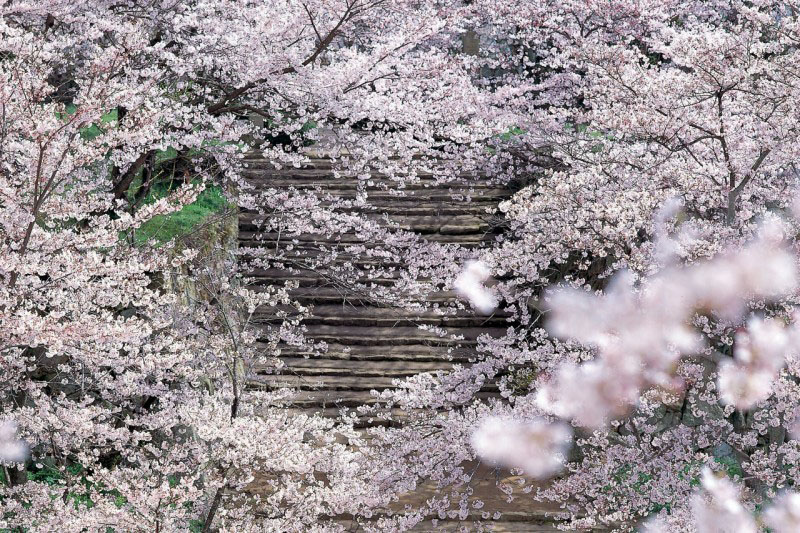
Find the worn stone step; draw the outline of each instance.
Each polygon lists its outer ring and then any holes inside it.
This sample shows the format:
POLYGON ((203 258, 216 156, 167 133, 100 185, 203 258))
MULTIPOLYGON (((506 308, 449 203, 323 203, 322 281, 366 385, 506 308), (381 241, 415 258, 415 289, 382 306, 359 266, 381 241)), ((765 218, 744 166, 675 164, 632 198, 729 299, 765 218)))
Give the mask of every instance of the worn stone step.
POLYGON ((395 345, 429 343, 441 345, 456 344, 462 345, 475 344, 478 336, 483 334, 498 337, 505 333, 506 328, 442 328, 448 335, 441 337, 435 333, 415 327, 404 326, 392 327, 367 327, 345 326, 309 325, 306 331, 306 336, 317 341, 366 345, 395 345), (454 339, 452 335, 463 336, 465 339, 454 339))
MULTIPOLYGON (((300 287, 287 291, 290 297, 304 305, 315 304, 379 304, 370 299, 370 295, 361 293, 349 288, 337 287, 300 287)), ((437 291, 428 293, 418 299, 420 303, 444 305, 458 298, 454 291, 437 291)), ((254 292, 262 292, 270 290, 270 286, 265 284, 254 284, 248 287, 254 292)))
MULTIPOLYGON (((452 328, 494 326, 500 327, 506 324, 506 320, 500 317, 458 317, 418 318, 413 317, 405 318, 371 318, 367 316, 346 316, 320 317, 312 315, 302 321, 306 325, 349 326, 368 327, 372 326, 387 327, 392 327, 404 325, 426 325, 452 328)), ((275 323, 284 319, 282 317, 271 315, 265 316, 256 316, 254 321, 264 323, 275 323)))
MULTIPOLYGON (((375 390, 379 391, 396 388, 395 380, 400 378, 376 376, 365 377, 361 376, 331 376, 327 375, 321 376, 314 376, 290 374, 280 374, 276 375, 261 375, 251 378, 253 382, 272 388, 291 388, 301 390, 340 391, 357 391, 361 390, 370 391, 375 390)), ((488 383, 481 390, 488 392, 494 392, 498 390, 496 385, 488 383)))
MULTIPOLYGON (((304 304, 317 303, 321 304, 340 303, 346 302, 353 303, 362 303, 367 302, 372 303, 366 295, 339 288, 329 287, 321 287, 315 288, 302 287, 289 290, 289 296, 304 304)), ((457 296, 453 291, 440 291, 426 294, 420 301, 427 303, 436 303, 443 304, 451 301, 457 296)), ((253 290, 258 292, 263 289, 253 285, 253 290)))
MULTIPOLYGON (((372 361, 345 359, 333 359, 320 357, 300 358, 294 358, 282 357, 281 360, 286 366, 284 373, 300 374, 308 376, 323 375, 368 376, 403 377, 423 372, 449 371, 454 364, 446 361, 438 361, 430 362, 411 360, 398 361, 394 360, 378 360, 372 361)), ((254 371, 259 372, 258 367, 254 371)))
MULTIPOLYGON (((470 202, 459 201, 446 202, 431 202, 419 201, 412 204, 405 202, 400 203, 378 202, 363 206, 335 206, 336 210, 349 213, 366 213, 393 214, 413 216, 448 216, 473 214, 477 216, 498 215, 496 202, 481 202, 477 200, 470 202)), ((242 214, 253 213, 245 208, 240 208, 242 214)), ((331 202, 321 202, 322 207, 329 207, 331 202)))
MULTIPOLYGON (((449 234, 457 235, 482 233, 490 229, 491 221, 486 217, 467 215, 439 216, 425 216, 389 215, 369 214, 366 218, 396 229, 416 232, 420 234, 439 233, 444 235, 449 234)), ((242 213, 239 218, 239 225, 240 231, 248 232, 259 231, 264 228, 265 216, 251 213, 242 213)))
MULTIPOLYGON (((396 191, 380 189, 367 190, 366 199, 373 205, 377 207, 387 203, 390 205, 416 202, 423 200, 430 203, 437 202, 472 201, 482 203, 488 203, 497 202, 510 196, 509 192, 506 188, 492 187, 481 189, 470 190, 466 188, 462 189, 413 188, 396 191)), ((357 190, 326 188, 330 196, 342 199, 354 199, 362 193, 357 190)))
MULTIPOLYGON (((377 396, 372 394, 369 390, 342 391, 334 390, 318 390, 314 391, 299 391, 289 396, 287 400, 291 406, 298 408, 314 410, 321 407, 331 407, 335 406, 344 407, 357 407, 363 405, 373 405, 377 403, 377 396)), ((267 386, 268 385, 260 382, 250 382, 247 386, 258 388, 267 386)))
MULTIPOLYGON (((366 269, 383 268, 404 268, 408 266, 408 262, 401 260, 390 260, 384 257, 373 257, 337 251, 335 255, 328 251, 321 250, 315 247, 305 248, 294 248, 290 251, 272 255, 276 264, 281 263, 295 266, 299 268, 313 268, 320 265, 351 265, 355 267, 366 269)), ((246 270, 243 275, 249 275, 246 270)))
MULTIPOLYGON (((406 258, 417 258, 435 254, 441 257, 450 257, 455 261, 464 256, 457 247, 445 242, 439 243, 428 242, 425 247, 414 250, 400 249, 393 249, 391 259, 379 255, 377 246, 373 243, 330 243, 309 241, 301 242, 293 242, 283 239, 279 241, 257 241, 257 246, 249 246, 241 242, 236 251, 242 264, 257 258, 262 264, 266 261, 287 264, 294 264, 300 268, 312 267, 334 261, 344 264, 371 266, 400 267, 407 267, 406 258)), ((492 239, 487 237, 479 244, 484 245, 492 239)), ((475 256, 478 252, 472 251, 470 255, 475 256)))
POLYGON ((485 180, 481 180, 467 174, 463 174, 457 177, 437 178, 429 174, 421 175, 414 179, 394 179, 384 176, 374 175, 369 178, 356 178, 344 175, 337 175, 329 169, 298 169, 288 172, 276 173, 254 168, 245 168, 240 174, 248 183, 261 188, 280 188, 285 187, 308 188, 343 189, 360 189, 364 188, 376 190, 387 188, 402 190, 425 189, 476 189, 497 188, 496 184, 485 180))
MULTIPOLYGON (((332 174, 337 171, 330 159, 320 158, 309 159, 297 167, 284 166, 278 170, 269 160, 257 157, 246 157, 242 160, 244 172, 260 173, 272 176, 303 176, 314 172, 332 174)), ((462 171, 457 173, 449 172, 448 177, 458 176, 467 179, 474 179, 487 178, 484 174, 468 171, 462 171)), ((424 169, 418 169, 415 173, 416 178, 433 178, 440 175, 424 169)), ((370 175, 374 178, 389 176, 384 172, 371 172, 370 175)), ((414 178, 409 176, 395 178, 399 180, 409 180, 414 178)), ((341 176, 345 174, 340 172, 341 176)))
MULTIPOLYGON (((337 287, 301 287, 287 291, 289 295, 292 299, 304 305, 308 305, 318 303, 360 303, 369 302, 369 295, 362 294, 349 289, 337 287)), ((261 284, 253 284, 248 287, 254 292, 262 292, 270 290, 270 286, 261 284)))
MULTIPOLYGON (((340 233, 330 237, 319 234, 311 234, 305 233, 297 235, 288 235, 284 233, 267 232, 239 231, 239 246, 250 247, 256 247, 264 243, 271 243, 276 241, 285 242, 297 241, 302 242, 314 242, 330 246, 336 243, 357 244, 365 243, 362 239, 351 233, 340 233)), ((449 234, 444 235, 434 234, 426 236, 426 240, 430 242, 454 244, 465 246, 477 246, 491 240, 492 235, 486 233, 465 235, 449 234)))
MULTIPOLYGON (((484 234, 491 231, 497 224, 475 217, 468 223, 461 221, 450 223, 443 217, 414 217, 420 219, 397 224, 390 222, 381 225, 391 230, 412 231, 426 237, 430 235, 439 235, 444 237, 439 241, 449 242, 445 237, 450 235, 475 235, 482 239, 484 234)), ((240 232, 245 233, 252 232, 256 233, 265 231, 274 232, 276 228, 256 222, 241 221, 239 225, 240 232)), ((283 234, 283 240, 294 238, 292 234, 283 234)), ((347 235, 353 233, 349 231, 340 233, 336 235, 347 235)))
MULTIPOLYGON (((268 269, 254 269, 249 277, 251 284, 272 284, 290 280, 297 283, 301 287, 322 287, 339 285, 340 276, 335 279, 323 273, 318 273, 311 270, 298 268, 290 269, 270 268, 268 269)), ((379 276, 375 274, 368 276, 363 273, 348 277, 347 282, 352 283, 385 286, 394 286, 401 277, 400 272, 382 272, 379 276)), ((339 276, 345 275, 341 272, 339 276)))
POLYGON ((311 389, 356 391, 363 390, 382 390, 394 387, 392 377, 371 376, 367 378, 360 376, 311 376, 291 374, 280 374, 276 375, 260 375, 253 378, 254 381, 272 388, 284 387, 305 390, 311 389))
MULTIPOLYGON (((307 277, 338 278, 345 276, 349 279, 355 276, 368 276, 370 281, 372 277, 409 280, 407 265, 400 261, 389 261, 384 258, 363 256, 354 258, 350 255, 334 255, 323 253, 308 256, 294 253, 280 254, 273 253, 268 256, 259 258, 259 266, 254 265, 243 271, 244 275, 254 280, 263 280, 280 278, 285 275, 287 279, 307 277)), ((427 284, 431 278, 421 276, 416 279, 427 284)))
MULTIPOLYGON (((482 530, 488 533, 555 533, 562 530, 554 524, 552 520, 542 519, 534 517, 520 516, 513 521, 501 520, 482 520, 482 530)), ((473 513, 466 521, 454 520, 438 520, 435 525, 431 519, 419 524, 409 531, 416 533, 454 533, 464 531, 465 524, 473 524, 481 518, 478 513, 473 513)))
MULTIPOLYGON (((426 324, 431 325, 453 327, 472 327, 495 326, 501 327, 506 323, 508 315, 499 312, 490 316, 482 316, 468 310, 455 310, 451 312, 433 310, 425 311, 407 310, 395 308, 383 308, 367 306, 318 305, 313 308, 310 316, 303 321, 307 325, 319 324, 324 325, 389 326, 426 324)), ((261 311, 257 311, 254 317, 257 321, 268 321, 272 322, 284 319, 284 315, 277 312, 282 311, 287 312, 291 317, 298 313, 287 307, 276 309, 272 308, 261 311)))
MULTIPOLYGON (((315 412, 320 408, 372 406, 378 404, 379 400, 377 395, 368 390, 300 390, 289 396, 288 401, 293 407, 315 412)), ((489 392, 478 392, 473 397, 480 399, 485 399, 496 397, 497 393, 489 392)), ((254 382, 247 385, 256 388, 267 386, 263 383, 254 382)))
POLYGON ((444 173, 421 169, 416 170, 414 174, 408 173, 403 175, 372 171, 369 175, 360 173, 356 174, 339 168, 334 168, 325 161, 316 161, 297 167, 285 167, 278 169, 257 160, 246 160, 243 164, 241 172, 243 176, 250 177, 267 181, 271 179, 285 179, 324 178, 360 181, 374 181, 385 180, 399 185, 430 181, 431 182, 480 182, 485 183, 497 180, 485 174, 464 171, 444 173))
MULTIPOLYGON (((464 214, 485 215, 498 213, 496 206, 497 202, 488 202, 484 203, 476 201, 470 202, 459 201, 454 203, 446 203, 444 202, 432 203, 422 201, 409 205, 401 205, 386 203, 382 205, 376 205, 374 210, 383 213, 391 214, 429 216, 448 216, 464 214)), ((342 212, 363 212, 365 209, 353 208, 342 208, 342 212)))
POLYGON ((396 426, 401 424, 408 419, 408 412, 404 410, 396 408, 388 409, 381 409, 380 413, 390 414, 391 418, 391 422, 387 422, 385 417, 371 413, 367 414, 359 414, 355 408, 351 406, 324 407, 320 406, 310 406, 302 408, 289 408, 285 411, 290 415, 308 415, 315 414, 330 418, 334 418, 340 416, 343 410, 349 413, 356 413, 356 420, 353 425, 357 429, 363 429, 378 426, 385 426, 389 425, 396 426))
POLYGON ((306 348, 286 347, 281 348, 281 355, 285 357, 314 357, 345 360, 357 362, 380 361, 428 362, 442 363, 447 362, 466 362, 476 357, 476 352, 468 346, 445 346, 425 344, 385 345, 380 346, 360 345, 348 345, 340 343, 329 343, 326 350, 320 353, 315 352, 306 348))

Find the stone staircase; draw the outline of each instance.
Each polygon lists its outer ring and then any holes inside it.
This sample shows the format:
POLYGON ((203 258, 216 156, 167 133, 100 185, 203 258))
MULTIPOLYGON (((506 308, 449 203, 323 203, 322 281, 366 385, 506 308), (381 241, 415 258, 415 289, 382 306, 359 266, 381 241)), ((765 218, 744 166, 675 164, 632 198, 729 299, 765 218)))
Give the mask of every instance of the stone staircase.
MULTIPOLYGON (((303 321, 309 341, 326 344, 326 350, 282 346, 280 359, 286 366, 279 375, 265 372, 250 385, 270 388, 287 387, 297 391, 292 398, 294 410, 336 416, 341 409, 376 404, 374 392, 395 387, 393 380, 427 372, 447 371, 455 363, 466 363, 473 359, 479 334, 501 335, 508 326, 508 317, 500 311, 489 317, 475 314, 470 308, 455 309, 452 304, 459 298, 453 291, 441 290, 425 293, 418 300, 437 306, 415 311, 392 306, 306 267, 325 251, 339 250, 338 260, 352 267, 353 281, 388 289, 396 287, 404 264, 349 251, 351 245, 363 244, 362 250, 380 249, 380 242, 361 242, 354 234, 340 233, 333 238, 315 234, 293 235, 293 251, 283 256, 289 263, 282 268, 255 268, 248 274, 253 288, 280 285, 291 279, 297 286, 289 294, 312 311, 303 321), (457 340, 418 327, 431 325, 461 338, 457 340)), ((329 195, 328 204, 354 199, 359 189, 367 189, 370 209, 346 206, 341 209, 362 212, 369 218, 415 233, 425 242, 456 246, 474 256, 478 248, 496 237, 492 216, 498 203, 509 196, 511 191, 467 178, 462 185, 436 183, 432 176, 421 176, 419 183, 404 186, 401 196, 395 190, 397 184, 379 176, 365 180, 334 178, 329 161, 314 157, 304 167, 276 170, 255 153, 246 158, 245 179, 256 188, 272 188, 296 191, 313 190, 329 195)), ((557 532, 550 517, 559 506, 538 504, 528 507, 508 502, 496 486, 498 472, 482 466, 473 493, 486 503, 486 507, 503 512, 503 519, 486 522, 483 530, 499 533, 557 532)), ((286 237, 274 232, 259 232, 256 215, 245 210, 239 215, 239 251, 263 247, 277 251, 286 237)), ((465 521, 447 519, 420 523, 413 531, 462 531, 481 516, 479 512, 465 521)), ((433 482, 407 495, 399 504, 422 505, 436 490, 433 482)), ((259 310, 258 322, 265 327, 283 320, 277 308, 259 310)), ((497 395, 497 387, 490 382, 478 394, 479 398, 497 395)), ((383 422, 373 417, 361 419, 362 427, 383 422)), ((402 421, 405 413, 393 408, 392 419, 402 421)), ((361 530, 343 518, 340 524, 348 530, 361 530)), ((505 473, 509 484, 514 478, 505 473)))
MULTIPOLYGON (((454 362, 465 362, 473 356, 477 337, 485 333, 499 335, 507 328, 507 316, 499 312, 489 317, 477 315, 470 309, 446 309, 458 298, 452 290, 426 293, 421 299, 439 309, 411 310, 390 306, 307 267, 325 251, 338 250, 337 260, 349 265, 354 283, 393 289, 404 265, 365 254, 348 253, 350 246, 362 244, 369 249, 380 248, 380 243, 360 241, 356 234, 341 233, 331 237, 315 234, 292 235, 292 253, 283 255, 284 267, 254 268, 248 274, 254 288, 293 281, 297 286, 289 292, 299 302, 312 308, 311 315, 304 320, 307 340, 328 345, 325 351, 283 345, 280 359, 286 365, 283 373, 259 375, 254 385, 295 388, 298 392, 292 399, 296 408, 334 415, 342 408, 374 404, 375 398, 371 391, 392 388, 394 379, 408 377, 423 372, 447 371, 454 362), (454 340, 417 326, 433 326, 464 339, 454 340)), ((253 154, 246 158, 245 179, 256 188, 274 188, 295 191, 314 190, 328 196, 329 205, 345 201, 344 211, 362 211, 367 218, 416 234, 426 242, 457 246, 472 251, 496 236, 492 221, 492 213, 500 201, 510 195, 507 190, 466 177, 463 184, 437 183, 432 175, 420 175, 419 182, 405 185, 399 195, 397 183, 384 177, 373 177, 368 180, 333 176, 329 160, 322 158, 311 159, 304 167, 276 170, 266 161, 253 154), (369 207, 355 207, 346 203, 356 197, 359 190, 367 190, 369 207)), ((258 226, 259 215, 243 210, 239 223, 239 247, 244 253, 253 248, 278 249, 288 238, 274 231, 261 232, 258 226)), ((277 308, 259 311, 258 321, 265 326, 282 320, 277 308)), ((484 394, 492 394, 495 390, 488 384, 484 394)))

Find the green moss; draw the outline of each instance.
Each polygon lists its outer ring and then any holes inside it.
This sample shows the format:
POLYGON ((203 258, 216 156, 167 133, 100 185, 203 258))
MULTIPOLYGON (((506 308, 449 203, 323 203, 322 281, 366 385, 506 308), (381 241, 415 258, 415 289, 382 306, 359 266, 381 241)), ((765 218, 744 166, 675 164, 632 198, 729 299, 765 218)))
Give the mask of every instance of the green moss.
POLYGON ((740 478, 744 476, 744 472, 740 464, 732 457, 718 457, 713 460, 717 463, 724 466, 726 473, 728 477, 733 478, 739 477, 740 478))
POLYGON ((536 376, 535 369, 524 367, 525 368, 513 369, 515 368, 510 369, 509 385, 514 396, 522 396, 526 395, 530 392, 530 388, 536 376))
POLYGON ((522 129, 516 126, 512 127, 506 132, 497 136, 504 141, 508 141, 517 136, 522 135, 527 132, 522 129))
MULTIPOLYGON (((196 227, 210 216, 221 212, 229 206, 220 188, 211 185, 203 191, 194 202, 171 214, 155 216, 135 231, 132 239, 137 246, 153 240, 159 245, 192 232, 196 227)), ((146 205, 169 195, 176 176, 173 161, 180 157, 189 160, 207 153, 212 147, 235 145, 241 150, 247 149, 243 142, 222 141, 215 139, 205 139, 200 148, 187 149, 182 152, 172 146, 156 151, 153 163, 155 183, 143 201, 146 205)), ((109 128, 113 128, 119 119, 119 110, 115 108, 103 114, 98 121, 80 129, 80 137, 86 141, 91 141, 99 137, 109 128)), ((141 168, 126 193, 129 202, 135 203, 137 193, 143 185, 143 172, 141 168)), ((55 116, 65 121, 79 109, 73 104, 68 104, 55 116)), ((312 123, 307 123, 309 129, 316 126, 312 123)), ((195 128, 198 132, 202 126, 196 124, 195 128)), ((121 238, 127 238, 128 234, 122 234, 121 238)))
MULTIPOLYGON (((118 119, 118 109, 114 108, 102 115, 99 124, 94 123, 79 129, 81 138, 88 141, 92 140, 101 135, 105 131, 104 127, 111 127, 118 119)), ((74 104, 69 104, 64 107, 64 112, 56 112, 56 117, 62 120, 67 120, 69 116, 74 115, 77 111, 77 106, 74 104)))
MULTIPOLYGON (((152 239, 161 244, 190 233, 210 216, 220 213, 229 205, 220 188, 213 186, 206 188, 193 203, 186 205, 179 211, 166 215, 157 215, 142 225, 135 233, 134 240, 137 245, 144 244, 152 239)), ((151 192, 145 202, 150 203, 168 194, 168 189, 162 189, 151 192)))

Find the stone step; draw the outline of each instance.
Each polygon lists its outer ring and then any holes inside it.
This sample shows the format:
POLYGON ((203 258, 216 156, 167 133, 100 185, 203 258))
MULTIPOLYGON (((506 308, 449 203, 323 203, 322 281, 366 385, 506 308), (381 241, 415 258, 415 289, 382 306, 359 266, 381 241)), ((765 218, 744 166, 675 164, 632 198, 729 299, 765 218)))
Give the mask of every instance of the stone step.
MULTIPOLYGON (((283 255, 272 254, 267 257, 259 258, 259 263, 265 266, 252 266, 247 270, 242 271, 249 279, 261 281, 272 279, 290 279, 308 277, 330 279, 334 277, 339 278, 345 276, 349 278, 356 276, 368 276, 370 282, 372 277, 409 280, 408 272, 405 264, 400 261, 388 261, 383 258, 363 257, 354 258, 345 255, 333 257, 326 255, 319 254, 315 257, 287 253, 283 255), (329 267, 336 267, 332 272, 329 267)), ((416 280, 429 284, 430 277, 419 276, 416 280)))
MULTIPOLYGON (((415 533, 457 533, 467 531, 482 531, 486 533, 555 533, 563 530, 557 527, 552 519, 529 512, 524 511, 503 513, 501 518, 497 520, 491 519, 483 519, 479 511, 472 511, 465 520, 451 519, 439 519, 435 522, 431 519, 427 519, 408 531, 415 533), (478 530, 478 522, 482 523, 478 530)), ((344 527, 353 523, 342 519, 341 523, 344 527)), ((600 530, 592 529, 585 532, 589 533, 600 530)), ((485 506, 493 510, 497 507, 485 506)))
MULTIPOLYGON (((482 217, 467 215, 439 216, 418 216, 369 214, 365 218, 384 224, 388 227, 409 231, 413 231, 420 234, 438 233, 444 235, 460 235, 477 234, 489 231, 492 222, 486 217, 482 217)), ((239 218, 239 225, 240 231, 248 232, 259 231, 264 226, 265 216, 249 213, 242 213, 239 218)))
MULTIPOLYGON (((258 150, 249 150, 243 154, 241 161, 248 165, 259 165, 265 168, 273 169, 277 168, 273 164, 271 160, 264 158, 263 153, 258 150)), ((333 166, 333 161, 327 157, 322 157, 308 156, 301 166, 303 168, 315 168, 319 167, 330 168, 333 166)))
POLYGON ((476 353, 471 347, 463 346, 448 347, 439 345, 421 344, 391 345, 374 346, 366 345, 349 345, 332 342, 327 345, 327 349, 323 353, 318 353, 303 347, 281 347, 281 353, 282 357, 301 357, 335 359, 357 362, 386 361, 421 362, 433 362, 439 364, 445 364, 451 362, 466 362, 476 357, 476 353))
MULTIPOLYGON (((373 406, 378 403, 378 396, 367 390, 300 390, 289 396, 287 400, 292 407, 304 410, 308 412, 316 412, 322 408, 373 406)), ((497 393, 491 392, 479 392, 473 396, 482 399, 497 397, 497 393)), ((268 385, 255 381, 247 385, 254 388, 264 388, 268 385)))
POLYGON ((407 266, 407 262, 390 260, 383 257, 374 257, 359 255, 346 252, 336 252, 335 257, 328 251, 323 251, 316 248, 299 247, 273 256, 276 263, 280 262, 284 264, 294 265, 300 268, 313 268, 321 264, 326 265, 332 264, 339 265, 352 265, 356 267, 370 269, 381 267, 386 268, 402 268, 407 266))
MULTIPOLYGON (((327 390, 305 391, 302 390, 290 395, 287 400, 291 406, 301 409, 313 412, 320 408, 331 407, 356 407, 364 405, 373 405, 377 403, 377 397, 368 390, 345 391, 333 390, 327 390)), ((259 388, 267 387, 267 384, 257 381, 248 383, 248 387, 259 388)))
MULTIPOLYGON (((257 172, 273 176, 303 176, 314 172, 332 174, 337 171, 329 158, 313 158, 306 161, 297 167, 284 166, 278 170, 269 160, 258 157, 246 157, 242 159, 244 172, 257 172)), ((462 171, 457 173, 450 173, 447 177, 457 176, 466 179, 474 179, 487 178, 484 174, 467 171, 462 171)), ((441 174, 435 174, 429 170, 419 169, 414 173, 417 179, 433 178, 441 174)), ((369 174, 374 178, 388 177, 388 173, 372 172, 369 174)), ((406 181, 415 179, 409 176, 395 178, 406 181)))
MULTIPOLYGON (((309 304, 360 303, 373 303, 368 296, 348 289, 336 287, 301 287, 287 291, 289 296, 294 299, 305 305, 309 304)), ((426 294, 421 300, 430 304, 444 304, 452 301, 457 297, 454 291, 440 291, 426 294)), ((254 284, 249 287, 255 292, 260 292, 268 290, 268 285, 262 284, 254 284)))
MULTIPOLYGON (((408 417, 408 412, 404 410, 396 408, 390 409, 381 409, 380 412, 391 415, 391 422, 387 422, 385 417, 373 413, 365 414, 360 414, 356 413, 356 420, 353 425, 357 429, 364 429, 379 426, 396 426, 406 421, 408 417)), ((343 410, 353 414, 356 410, 353 406, 332 407, 310 406, 302 408, 287 408, 287 414, 292 415, 310 415, 315 414, 330 418, 334 418, 340 416, 343 410)))
MULTIPOLYGON (((447 216, 472 214, 478 216, 498 213, 496 208, 497 202, 493 202, 483 203, 478 201, 449 203, 442 202, 431 204, 422 201, 412 204, 392 204, 387 202, 382 205, 375 205, 375 210, 382 213, 415 216, 447 216)), ((341 211, 346 212, 364 212, 364 209, 356 208, 342 208, 341 211)))
MULTIPOLYGON (((379 266, 406 266, 406 257, 427 256, 431 254, 444 257, 462 258, 465 254, 458 255, 458 248, 445 242, 437 243, 428 242, 424 247, 413 250, 396 249, 391 259, 381 256, 378 246, 374 243, 331 243, 308 241, 293 242, 284 238, 279 241, 256 241, 256 246, 248 246, 240 241, 240 245, 236 252, 240 258, 240 262, 245 263, 251 259, 280 262, 284 264, 294 264, 299 268, 313 267, 319 264, 325 264, 333 260, 345 264, 379 266)), ((491 236, 486 235, 480 245, 491 241, 491 236)), ((468 255, 475 256, 479 252, 473 251, 468 255)))
POLYGON ((433 189, 446 189, 460 190, 497 188, 497 184, 465 175, 454 178, 436 178, 430 175, 424 175, 412 180, 394 179, 384 176, 373 176, 367 179, 354 178, 350 176, 336 175, 329 169, 299 169, 284 173, 273 173, 262 169, 246 168, 241 172, 241 176, 249 183, 263 189, 272 188, 293 187, 298 188, 355 189, 381 190, 390 189, 396 190, 433 189))
MULTIPOLYGON (((426 311, 409 310, 394 308, 384 308, 368 306, 316 305, 311 312, 311 316, 304 320, 304 324, 309 325, 318 324, 325 325, 388 326, 421 324, 454 327, 473 327, 494 326, 501 327, 506 324, 508 315, 499 312, 489 316, 482 316, 468 310, 456 310, 446 313, 434 310, 426 311)), ((283 308, 259 310, 254 315, 254 320, 272 322, 284 320, 284 315, 277 313, 281 311, 288 313, 289 318, 298 314, 289 307, 283 308)))
MULTIPOLYGON (((506 188, 488 187, 483 189, 478 189, 471 191, 467 189, 453 189, 415 188, 398 191, 375 189, 367 190, 366 197, 370 204, 379 208, 382 204, 395 205, 420 201, 421 199, 429 203, 436 202, 443 202, 447 203, 459 201, 471 201, 484 204, 496 203, 511 196, 506 188)), ((337 198, 353 200, 361 193, 357 190, 326 188, 330 195, 337 198)))
POLYGON ((339 391, 382 390, 394 387, 392 377, 371 376, 367 378, 360 376, 314 376, 283 374, 277 375, 259 375, 252 379, 260 385, 265 385, 272 388, 293 388, 301 390, 310 390, 339 391))
MULTIPOLYGON (((400 361, 394 360, 378 360, 372 361, 345 359, 334 359, 318 357, 300 358, 281 357, 281 361, 287 366, 281 373, 311 376, 324 375, 363 376, 404 377, 423 372, 449 371, 454 363, 443 361, 434 361, 430 362, 411 360, 400 361)), ((258 366, 254 371, 259 372, 258 366)))
MULTIPOLYGON (((500 336, 506 332, 506 328, 442 328, 448 335, 441 337, 435 333, 415 327, 404 326, 390 327, 380 327, 372 326, 366 327, 346 326, 310 325, 306 328, 306 337, 318 341, 356 345, 405 345, 409 344, 458 345, 475 345, 477 337, 484 334, 496 337, 500 336), (463 336, 465 339, 454 339, 452 335, 463 336)), ((264 326, 255 326, 259 329, 264 326)))
MULTIPOLYGON (((488 533, 554 533, 563 531, 550 520, 532 519, 526 516, 519 516, 515 521, 499 520, 482 520, 482 530, 488 533)), ((419 524, 410 530, 415 533, 455 533, 464 531, 465 524, 472 524, 480 519, 479 514, 475 513, 467 521, 451 520, 438 520, 435 526, 432 521, 428 520, 419 524)), ((503 516, 508 516, 508 512, 503 516)))
MULTIPOLYGON (((361 376, 349 376, 333 375, 316 376, 284 374, 259 375, 252 378, 253 382, 272 388, 291 388, 301 390, 340 391, 370 391, 375 390, 379 391, 396 388, 394 381, 400 378, 376 376, 365 377, 361 376)), ((487 392, 496 392, 498 386, 488 383, 481 390, 487 392)))
MULTIPOLYGON (((272 268, 268 269, 253 269, 248 280, 253 284, 274 284, 289 280, 298 283, 300 287, 323 287, 336 285, 339 283, 330 277, 307 269, 290 269, 272 268)), ((371 284, 382 286, 394 286, 400 278, 400 273, 384 272, 379 275, 365 276, 358 276, 353 279, 348 279, 348 283, 371 284)))
MULTIPOLYGON (((324 244, 328 247, 339 243, 348 244, 364 244, 363 240, 351 233, 341 233, 331 237, 318 234, 310 234, 306 233, 295 235, 280 234, 276 232, 267 232, 239 231, 239 246, 248 247, 257 247, 264 243, 270 243, 280 240, 280 242, 290 242, 294 241, 324 244)), ((487 233, 462 235, 454 234, 435 234, 427 235, 425 239, 430 242, 450 244, 456 244, 464 246, 477 246, 489 241, 493 236, 487 233)))
MULTIPOLYGON (((337 211, 349 213, 381 213, 411 216, 454 216, 471 214, 478 216, 497 214, 496 202, 489 202, 483 203, 477 200, 470 202, 458 201, 447 202, 431 202, 419 201, 414 203, 404 202, 395 203, 387 202, 378 202, 363 206, 335 206, 337 211)), ((245 208, 240 208, 241 214, 254 212, 245 208)), ((330 207, 332 202, 321 202, 322 207, 330 207)))

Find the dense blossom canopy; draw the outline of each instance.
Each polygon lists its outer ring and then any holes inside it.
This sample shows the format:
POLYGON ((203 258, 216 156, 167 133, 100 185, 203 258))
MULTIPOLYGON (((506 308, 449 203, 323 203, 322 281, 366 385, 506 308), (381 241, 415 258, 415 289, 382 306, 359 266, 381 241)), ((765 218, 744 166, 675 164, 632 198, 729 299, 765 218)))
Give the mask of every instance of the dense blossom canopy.
POLYGON ((520 475, 518 487, 499 482, 497 489, 522 510, 554 502, 563 527, 656 531, 796 531, 800 522, 800 443, 800 333, 797 326, 800 126, 800 4, 791 0, 335 0, 90 0, 10 0, 0 10, 0 528, 24 531, 338 531, 344 514, 372 531, 402 531, 431 518, 497 517, 471 490, 476 461, 520 475), (352 413, 329 419, 291 409, 287 391, 248 387, 256 367, 280 372, 279 345, 309 345, 301 322, 310 310, 291 298, 290 286, 248 287, 241 272, 281 264, 283 250, 239 252, 226 246, 217 229, 236 216, 236 206, 259 214, 262 231, 284 235, 356 233, 361 242, 381 243, 374 256, 406 265, 392 288, 371 283, 322 249, 315 269, 388 305, 422 310, 418 294, 452 289, 462 296, 461 311, 509 313, 506 335, 479 338, 477 358, 446 373, 419 374, 378 395, 379 403, 358 413, 405 411, 404 419, 361 430, 352 413), (385 175, 398 195, 424 171, 440 182, 488 181, 514 192, 498 207, 499 237, 481 249, 437 244, 349 209, 371 205, 366 186, 348 200, 332 200, 319 191, 249 186, 243 154, 255 149, 275 167, 301 165, 308 145, 324 147, 339 178, 385 175), (213 197, 223 206, 190 235, 163 234, 157 225, 213 197), (441 489, 423 504, 398 511, 397 499, 426 482, 441 489), (270 327, 254 327, 253 316, 264 306, 284 310, 270 327), (495 381, 501 393, 487 400, 479 391, 495 381))

